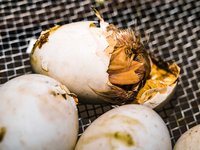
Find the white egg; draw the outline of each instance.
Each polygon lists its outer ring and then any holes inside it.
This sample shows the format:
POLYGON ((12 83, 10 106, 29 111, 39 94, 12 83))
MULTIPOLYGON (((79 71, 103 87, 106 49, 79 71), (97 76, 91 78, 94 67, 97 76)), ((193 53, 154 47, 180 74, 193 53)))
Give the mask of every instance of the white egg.
MULTIPOLYGON (((104 56, 105 60, 104 62, 97 54, 97 50, 99 46, 99 42, 100 34, 92 34, 92 30, 95 28, 89 28, 90 24, 94 22, 91 21, 87 21, 83 22, 73 23, 66 25, 62 26, 54 30, 57 31, 51 31, 48 38, 48 42, 43 45, 41 50, 39 47, 32 51, 31 60, 32 67, 35 72, 38 73, 50 76, 66 86, 70 91, 78 95, 79 101, 83 101, 86 103, 94 101, 94 103, 104 102, 99 97, 96 93, 94 93, 90 87, 100 90, 105 90, 106 86, 105 86, 108 81, 108 75, 106 71, 108 67, 109 60, 109 56, 104 56)), ((105 47, 98 49, 102 51, 108 46, 106 44, 105 47)))
POLYGON ((64 149, 73 150, 77 139, 78 133, 78 115, 75 101, 75 97, 71 96, 67 88, 55 80, 49 77, 42 75, 29 74, 31 75, 24 75, 13 79, 4 84, 0 89, 0 150, 40 150, 44 149, 53 150, 62 150, 64 149))
POLYGON ((179 138, 174 147, 174 150, 199 150, 200 148, 200 125, 197 125, 187 131, 179 138))
POLYGON ((167 128, 164 122, 160 116, 156 112, 149 108, 145 106, 137 105, 133 104, 129 104, 115 108, 107 112, 95 120, 83 133, 77 143, 75 150, 171 150, 172 148, 170 136, 167 128))

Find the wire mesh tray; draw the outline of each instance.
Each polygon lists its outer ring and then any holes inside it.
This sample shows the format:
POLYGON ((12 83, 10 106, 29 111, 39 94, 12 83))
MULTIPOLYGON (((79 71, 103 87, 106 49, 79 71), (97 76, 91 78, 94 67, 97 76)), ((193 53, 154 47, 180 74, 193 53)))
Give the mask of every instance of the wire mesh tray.
MULTIPOLYGON (((59 1, 41 0, 31 1, 27 0, 21 1, 0 1, 0 85, 15 77, 28 73, 32 73, 30 64, 29 55, 26 51, 32 38, 37 39, 42 31, 50 28, 57 24, 61 25, 77 21, 90 20, 98 20, 91 9, 93 5, 102 15, 106 21, 115 25, 120 28, 137 28, 137 30, 144 31, 151 34, 149 42, 146 46, 147 50, 153 51, 154 54, 171 63, 174 59, 181 69, 177 91, 169 103, 165 107, 158 111, 159 114, 163 119, 168 127, 173 145, 183 133, 192 127, 200 123, 200 114, 199 110, 200 96, 200 36, 200 1, 196 0, 170 0, 166 1, 150 0, 142 0, 138 1, 126 0, 107 0, 101 2, 88 0, 76 1, 61 0, 59 1)), ((108 110, 112 109, 112 105, 86 105, 78 104, 79 116, 79 137, 83 133, 86 128, 97 118, 108 110)))

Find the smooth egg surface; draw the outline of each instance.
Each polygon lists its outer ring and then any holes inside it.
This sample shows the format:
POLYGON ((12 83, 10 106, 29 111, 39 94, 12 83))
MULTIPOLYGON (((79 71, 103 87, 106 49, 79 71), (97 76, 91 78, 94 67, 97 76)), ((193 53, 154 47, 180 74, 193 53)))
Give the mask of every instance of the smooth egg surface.
POLYGON ((174 147, 174 150, 199 150, 200 148, 200 125, 197 125, 187 131, 179 138, 174 147))
POLYGON ((78 141, 77 146, 76 144, 75 150, 133 150, 171 150, 172 148, 170 137, 168 130, 164 122, 160 116, 156 112, 149 108, 145 106, 133 104, 128 105, 120 106, 109 111, 104 114, 95 120, 83 133, 78 141))
POLYGON ((53 79, 43 75, 39 75, 32 74, 28 75, 24 75, 13 79, 4 84, 0 89, 0 150, 40 150, 44 149, 53 150, 74 149, 78 134, 78 115, 76 105, 73 97, 67 95, 68 91, 66 88, 62 87, 60 83, 53 79))

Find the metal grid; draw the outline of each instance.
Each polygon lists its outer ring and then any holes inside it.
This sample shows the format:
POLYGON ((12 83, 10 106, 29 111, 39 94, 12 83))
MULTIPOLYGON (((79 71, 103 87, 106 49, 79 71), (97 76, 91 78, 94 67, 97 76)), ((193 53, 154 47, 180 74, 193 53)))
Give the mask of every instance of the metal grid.
MULTIPOLYGON (((61 25, 77 21, 90 20, 98 20, 92 11, 91 6, 96 7, 107 22, 115 24, 118 28, 133 28, 139 30, 144 36, 144 31, 151 34, 149 42, 146 46, 147 50, 153 51, 154 54, 171 63, 173 59, 180 66, 181 70, 178 87, 174 96, 168 104, 158 112, 165 122, 169 130, 173 145, 183 133, 192 127, 200 123, 200 114, 199 110, 200 96, 200 24, 200 1, 196 0, 142 0, 138 1, 126 0, 106 0, 101 4, 96 1, 84 0, 80 1, 70 0, 72 1, 64 0, 57 1, 49 0, 38 0, 32 1, 26 0, 20 1, 0 0, 0 85, 11 79, 20 75, 32 72, 29 60, 29 55, 26 51, 30 40, 39 37, 41 31, 48 29, 56 24, 61 25)), ((106 105, 83 105, 78 105, 79 113, 79 137, 93 120, 112 108, 112 106, 106 105)))

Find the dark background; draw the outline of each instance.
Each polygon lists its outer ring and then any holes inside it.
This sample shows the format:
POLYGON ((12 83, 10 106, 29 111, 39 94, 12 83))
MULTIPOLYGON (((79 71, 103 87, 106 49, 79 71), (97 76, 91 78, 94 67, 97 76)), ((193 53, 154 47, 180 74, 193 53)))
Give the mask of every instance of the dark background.
MULTIPOLYGON (((135 30, 139 30, 143 36, 142 40, 144 40, 144 32, 151 35, 149 42, 146 46, 147 50, 152 51, 157 56, 171 63, 175 59, 175 63, 179 65, 181 69, 178 85, 175 95, 167 105, 162 109, 157 111, 163 119, 168 127, 173 145, 183 133, 192 127, 200 123, 200 114, 199 110, 200 96, 200 24, 200 1, 196 0, 137 0, 109 0, 102 3, 101 4, 95 1, 85 0, 59 0, 55 1, 51 0, 38 0, 32 1, 28 0, 20 1, 0 0, 0 85, 11 79, 20 75, 32 72, 29 60, 29 55, 26 51, 29 44, 30 39, 39 37, 41 31, 51 28, 56 24, 62 25, 73 22, 87 20, 98 20, 91 8, 92 5, 97 9, 106 21, 115 25, 120 28, 131 28, 135 30)), ((80 105, 78 106, 79 112, 79 137, 83 132, 91 123, 95 119, 113 107, 109 105, 80 105)))

